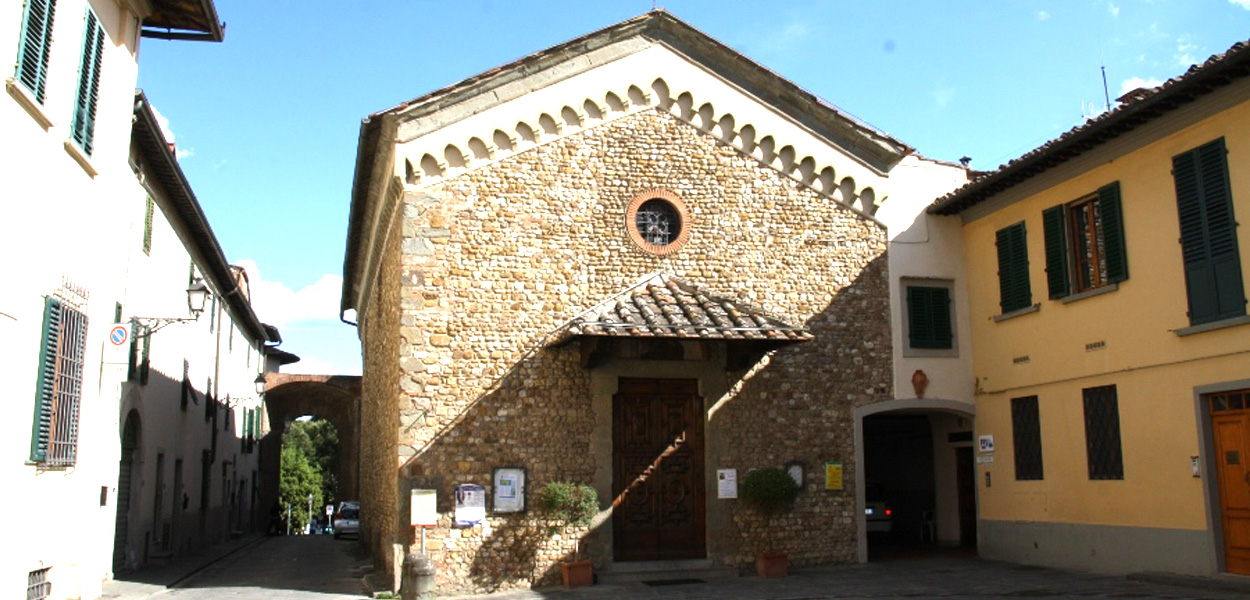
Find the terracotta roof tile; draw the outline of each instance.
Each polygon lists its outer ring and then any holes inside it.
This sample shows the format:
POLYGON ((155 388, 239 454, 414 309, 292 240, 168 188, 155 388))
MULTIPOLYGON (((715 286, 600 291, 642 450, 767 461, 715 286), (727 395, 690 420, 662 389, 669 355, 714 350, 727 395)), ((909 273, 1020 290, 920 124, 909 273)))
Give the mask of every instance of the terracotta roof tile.
POLYGON ((765 340, 787 342, 801 342, 814 338, 806 328, 791 326, 743 303, 715 296, 704 289, 662 273, 656 273, 577 316, 554 335, 551 345, 560 345, 575 337, 588 336, 655 338, 741 340, 765 340))
POLYGON ((982 174, 965 185, 936 200, 928 210, 937 214, 956 214, 1049 169, 1055 167, 1100 145, 1226 86, 1239 79, 1250 76, 1250 42, 1237 42, 1224 53, 1212 56, 1201 65, 1193 65, 1183 75, 1171 79, 1155 88, 1135 91, 1122 97, 1128 101, 1070 130, 1058 137, 994 170, 982 174))

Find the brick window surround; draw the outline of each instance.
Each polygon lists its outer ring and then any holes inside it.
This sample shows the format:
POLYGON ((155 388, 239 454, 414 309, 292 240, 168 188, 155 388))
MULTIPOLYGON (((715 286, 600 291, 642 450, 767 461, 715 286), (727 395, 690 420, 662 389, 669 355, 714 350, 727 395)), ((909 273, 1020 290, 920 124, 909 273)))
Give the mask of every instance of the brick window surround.
POLYGON ((640 193, 634 196, 627 206, 625 218, 626 226, 630 239, 641 249, 651 254, 663 256, 674 253, 682 249, 689 239, 692 224, 689 211, 684 202, 674 193, 665 189, 651 189, 640 193), (659 200, 664 202, 672 208, 677 217, 679 230, 672 241, 664 245, 657 245, 649 242, 639 230, 637 221, 639 209, 650 200, 659 200))

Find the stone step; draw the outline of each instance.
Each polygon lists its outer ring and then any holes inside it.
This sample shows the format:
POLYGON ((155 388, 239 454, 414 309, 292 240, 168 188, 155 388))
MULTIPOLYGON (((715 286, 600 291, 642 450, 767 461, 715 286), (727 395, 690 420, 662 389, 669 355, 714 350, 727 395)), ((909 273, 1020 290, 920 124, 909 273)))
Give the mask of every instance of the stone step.
POLYGON ((734 578, 738 577, 738 570, 732 567, 716 566, 709 560, 645 561, 615 562, 596 572, 599 583, 628 583, 658 581, 670 581, 687 579, 704 580, 734 578))

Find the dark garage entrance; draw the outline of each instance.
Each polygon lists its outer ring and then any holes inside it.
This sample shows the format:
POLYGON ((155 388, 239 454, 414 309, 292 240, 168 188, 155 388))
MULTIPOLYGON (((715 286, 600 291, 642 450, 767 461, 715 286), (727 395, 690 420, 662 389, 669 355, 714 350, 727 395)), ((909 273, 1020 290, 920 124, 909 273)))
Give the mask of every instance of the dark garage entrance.
POLYGON ((976 548, 976 518, 971 419, 941 412, 907 411, 882 413, 864 416, 862 423, 865 497, 866 522, 869 561, 928 554, 943 549, 976 548), (888 518, 882 519, 883 511, 888 511, 888 518))

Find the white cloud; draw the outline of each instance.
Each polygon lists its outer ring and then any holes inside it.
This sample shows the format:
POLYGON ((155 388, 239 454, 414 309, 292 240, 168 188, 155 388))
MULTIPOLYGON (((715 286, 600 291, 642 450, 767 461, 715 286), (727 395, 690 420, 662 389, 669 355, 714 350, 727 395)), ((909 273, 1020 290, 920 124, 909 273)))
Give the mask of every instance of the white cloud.
POLYGON ((1114 2, 1107 2, 1107 6, 1109 14, 1114 18, 1118 17, 1120 13, 1120 7, 1114 2))
POLYGON ((1132 77, 1122 82, 1117 97, 1122 96, 1126 93, 1139 88, 1152 88, 1161 85, 1163 82, 1157 79, 1144 79, 1140 77, 1132 77))
POLYGON ((1198 62, 1192 53, 1199 47, 1191 42, 1188 35, 1178 38, 1177 43, 1177 64, 1183 67, 1187 67, 1198 62))
POLYGON ((1250 10, 1250 0, 1229 0, 1231 4, 1237 5, 1245 9, 1250 10))
POLYGON ((280 328, 293 322, 326 320, 339 323, 338 312, 342 286, 342 276, 330 274, 324 275, 314 283, 298 290, 293 290, 282 282, 265 280, 254 261, 241 260, 236 263, 248 272, 253 308, 260 320, 280 328))
POLYGON ((948 85, 941 81, 939 81, 930 93, 938 109, 942 109, 948 106, 954 98, 956 94, 956 89, 948 85))
POLYGON ((1045 21, 1049 19, 1051 15, 1047 11, 1041 10, 1036 13, 1036 17, 1038 21, 1045 21))
MULTIPOLYGON (((794 54, 796 47, 804 42, 811 34, 811 27, 797 16, 791 16, 790 23, 784 27, 776 30, 772 30, 768 36, 760 39, 754 52, 761 55, 771 56, 782 58, 794 54)), ((768 28, 760 28, 765 31, 768 28)))
POLYGON ((175 157, 180 160, 194 155, 194 149, 190 147, 177 147, 176 142, 176 137, 170 126, 168 118, 159 112, 155 106, 149 104, 163 135, 167 143, 175 144, 175 157))

